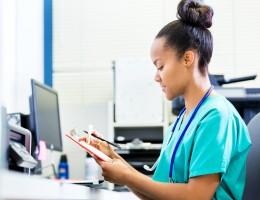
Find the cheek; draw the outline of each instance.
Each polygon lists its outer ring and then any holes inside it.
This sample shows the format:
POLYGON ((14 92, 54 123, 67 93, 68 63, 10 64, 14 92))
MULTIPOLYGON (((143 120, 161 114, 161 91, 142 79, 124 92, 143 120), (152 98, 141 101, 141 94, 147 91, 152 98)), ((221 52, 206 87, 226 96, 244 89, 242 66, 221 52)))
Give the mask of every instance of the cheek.
POLYGON ((177 71, 179 70, 175 68, 177 67, 169 66, 168 66, 164 68, 166 69, 161 72, 161 77, 164 83, 168 85, 174 84, 176 81, 177 83, 180 75, 181 74, 177 71))
POLYGON ((171 99, 175 97, 180 95, 186 83, 185 71, 180 68, 183 66, 176 66, 172 67, 167 68, 167 70, 163 71, 161 74, 163 84, 166 86, 167 90, 167 94, 166 94, 168 99, 171 99))

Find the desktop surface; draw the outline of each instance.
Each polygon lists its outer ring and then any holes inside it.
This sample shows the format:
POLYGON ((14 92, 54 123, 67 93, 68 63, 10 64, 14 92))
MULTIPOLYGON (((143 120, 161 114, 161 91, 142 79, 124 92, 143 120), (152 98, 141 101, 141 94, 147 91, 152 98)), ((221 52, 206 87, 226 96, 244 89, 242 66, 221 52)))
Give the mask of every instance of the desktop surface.
POLYGON ((18 199, 29 200, 33 199, 35 200, 39 199, 44 200, 58 199, 63 200, 67 199, 82 200, 90 200, 99 199, 97 200, 108 199, 118 200, 124 199, 133 200, 138 199, 133 193, 129 192, 118 192, 100 189, 96 189, 78 185, 58 182, 57 181, 44 179, 40 177, 35 177, 17 173, 11 172, 4 170, 0 170, 0 200, 14 200, 12 199, 20 200, 18 199))

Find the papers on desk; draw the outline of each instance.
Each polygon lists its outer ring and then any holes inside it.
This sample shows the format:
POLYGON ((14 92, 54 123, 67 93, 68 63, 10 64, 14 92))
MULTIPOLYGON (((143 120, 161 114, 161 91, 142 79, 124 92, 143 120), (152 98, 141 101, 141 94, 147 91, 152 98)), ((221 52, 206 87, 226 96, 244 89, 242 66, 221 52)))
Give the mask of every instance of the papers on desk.
POLYGON ((91 155, 94 155, 100 159, 100 160, 109 162, 110 161, 111 163, 112 159, 105 154, 99 150, 83 141, 79 141, 79 138, 76 136, 71 135, 67 134, 65 135, 80 146, 87 152, 91 155))

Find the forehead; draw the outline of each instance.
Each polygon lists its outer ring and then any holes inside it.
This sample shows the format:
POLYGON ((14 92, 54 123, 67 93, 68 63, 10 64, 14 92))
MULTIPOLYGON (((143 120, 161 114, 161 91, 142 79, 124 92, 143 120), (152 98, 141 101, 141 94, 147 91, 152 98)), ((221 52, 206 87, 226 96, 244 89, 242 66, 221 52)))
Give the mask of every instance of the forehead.
POLYGON ((151 58, 154 63, 157 59, 163 59, 168 57, 175 58, 176 56, 176 50, 166 45, 166 39, 162 37, 163 38, 156 38, 153 42, 152 46, 151 47, 151 58))
POLYGON ((153 42, 151 48, 151 57, 154 58, 161 55, 166 49, 165 44, 165 40, 166 42, 165 38, 156 38, 153 42))

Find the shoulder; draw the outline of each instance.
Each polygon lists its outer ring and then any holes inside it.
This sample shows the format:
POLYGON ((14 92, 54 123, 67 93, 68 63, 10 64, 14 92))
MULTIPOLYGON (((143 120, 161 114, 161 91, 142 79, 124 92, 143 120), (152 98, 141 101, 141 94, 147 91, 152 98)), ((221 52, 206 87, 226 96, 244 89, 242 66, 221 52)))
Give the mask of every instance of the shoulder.
POLYGON ((232 104, 224 97, 222 96, 213 96, 208 99, 208 100, 202 107, 197 119, 198 120, 197 125, 197 132, 205 132, 210 131, 212 135, 213 134, 220 135, 225 135, 229 137, 238 138, 243 136, 243 137, 248 135, 248 130, 246 124, 232 104))
POLYGON ((208 132, 209 130, 211 134, 221 135, 235 138, 245 135, 243 136, 248 135, 248 132, 247 127, 244 121, 240 116, 236 109, 234 107, 225 97, 221 96, 211 96, 205 103, 201 108, 200 112, 198 113, 196 127, 196 132, 201 132, 201 134, 206 134, 203 132, 208 132))
POLYGON ((243 123, 243 121, 239 114, 232 104, 223 96, 219 95, 212 95, 214 96, 210 96, 202 107, 200 112, 199 115, 200 121, 205 121, 216 119, 214 120, 219 120, 228 122, 229 121, 238 121, 243 123))

